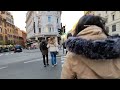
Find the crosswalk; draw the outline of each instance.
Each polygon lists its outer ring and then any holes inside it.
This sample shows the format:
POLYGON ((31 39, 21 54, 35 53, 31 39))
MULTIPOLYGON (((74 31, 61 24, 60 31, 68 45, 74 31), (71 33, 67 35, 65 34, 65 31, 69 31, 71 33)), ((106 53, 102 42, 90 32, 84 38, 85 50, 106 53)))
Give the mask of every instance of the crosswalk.
POLYGON ((61 62, 63 68, 64 59, 65 61, 66 56, 61 56, 61 62))
MULTIPOLYGON (((17 53, 11 52, 9 53, 0 53, 0 56, 5 56, 14 54, 18 54, 17 53)), ((21 53, 23 53, 22 51, 21 53)))

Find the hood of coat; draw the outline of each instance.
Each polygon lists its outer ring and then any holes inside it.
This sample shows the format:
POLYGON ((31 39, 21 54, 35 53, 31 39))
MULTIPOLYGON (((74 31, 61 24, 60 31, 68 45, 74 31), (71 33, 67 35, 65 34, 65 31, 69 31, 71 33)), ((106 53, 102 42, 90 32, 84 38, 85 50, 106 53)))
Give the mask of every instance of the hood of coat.
POLYGON ((83 55, 88 58, 90 58, 90 60, 108 60, 118 58, 120 57, 120 38, 119 36, 115 37, 111 36, 107 38, 107 37, 102 31, 99 27, 95 26, 96 27, 91 28, 93 27, 89 27, 84 30, 81 31, 78 35, 78 37, 73 37, 69 38, 66 42, 66 46, 68 49, 70 51, 74 53, 79 55, 83 55))

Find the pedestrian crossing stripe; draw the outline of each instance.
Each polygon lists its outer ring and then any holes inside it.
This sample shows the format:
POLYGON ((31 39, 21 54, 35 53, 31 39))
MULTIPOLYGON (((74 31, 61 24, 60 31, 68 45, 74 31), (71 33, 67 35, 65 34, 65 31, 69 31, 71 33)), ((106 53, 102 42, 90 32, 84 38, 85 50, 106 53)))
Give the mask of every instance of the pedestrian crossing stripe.
MULTIPOLYGON (((6 55, 17 54, 19 53, 3 53, 5 54, 0 54, 0 56, 6 55)), ((21 53, 23 53, 22 51, 21 53)))

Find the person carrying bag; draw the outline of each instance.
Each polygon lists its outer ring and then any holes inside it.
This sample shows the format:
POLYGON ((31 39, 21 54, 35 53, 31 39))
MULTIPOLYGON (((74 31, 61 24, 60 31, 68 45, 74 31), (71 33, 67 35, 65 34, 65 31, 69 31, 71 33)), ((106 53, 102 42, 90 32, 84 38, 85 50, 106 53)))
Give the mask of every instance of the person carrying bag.
POLYGON ((47 48, 48 46, 51 56, 51 61, 52 67, 53 67, 57 65, 56 56, 58 54, 59 50, 56 48, 58 48, 58 44, 55 42, 55 38, 54 37, 50 37, 52 38, 49 38, 47 48))

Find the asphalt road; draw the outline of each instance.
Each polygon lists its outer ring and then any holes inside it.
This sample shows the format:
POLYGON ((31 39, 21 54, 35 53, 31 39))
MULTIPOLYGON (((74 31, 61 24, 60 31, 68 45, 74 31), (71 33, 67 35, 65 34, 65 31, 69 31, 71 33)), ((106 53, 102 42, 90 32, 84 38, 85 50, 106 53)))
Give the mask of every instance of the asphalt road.
POLYGON ((43 66, 42 56, 39 50, 37 49, 35 50, 23 50, 23 52, 21 53, 15 53, 11 52, 2 54, 0 52, 0 79, 60 79, 60 77, 62 66, 61 68, 62 64, 61 57, 57 57, 57 64, 58 62, 57 66, 53 67, 51 65, 50 55, 49 58, 49 63, 50 65, 46 67, 43 66))

